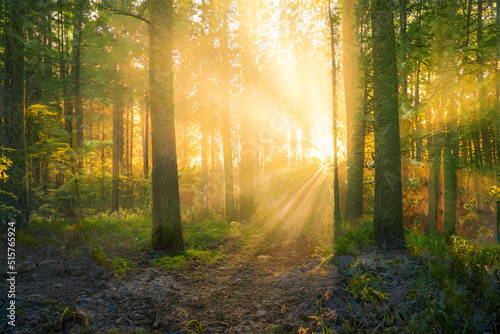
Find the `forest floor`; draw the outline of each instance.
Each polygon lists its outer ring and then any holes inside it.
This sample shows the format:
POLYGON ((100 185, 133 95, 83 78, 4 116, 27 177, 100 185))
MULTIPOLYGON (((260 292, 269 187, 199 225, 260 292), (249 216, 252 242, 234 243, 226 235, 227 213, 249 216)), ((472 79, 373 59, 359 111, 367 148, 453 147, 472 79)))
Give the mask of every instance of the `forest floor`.
MULTIPOLYGON (((404 251, 379 250, 368 244, 357 250, 349 243, 328 262, 326 246, 332 244, 331 210, 329 180, 322 170, 306 169, 287 191, 279 192, 275 201, 263 203, 253 221, 234 223, 235 233, 227 237, 216 250, 224 249, 224 256, 209 265, 202 265, 195 259, 187 262, 184 270, 165 270, 151 265, 155 254, 146 251, 140 254, 134 271, 120 278, 96 260, 91 247, 84 243, 70 250, 52 245, 37 246, 26 244, 18 245, 19 266, 16 284, 17 327, 10 327, 4 314, 6 297, 2 296, 2 315, 0 331, 7 333, 213 333, 274 333, 325 334, 337 332, 442 333, 463 329, 463 309, 454 310, 468 295, 454 292, 455 301, 443 292, 439 277, 448 277, 431 257, 414 256, 404 251), (434 326, 442 326, 442 330, 433 331, 434 326)), ((481 332, 494 332, 499 320, 479 308, 471 314, 481 332)), ((499 292, 498 275, 489 277, 487 294, 499 292)), ((456 283, 456 291, 469 291, 456 283)))
POLYGON ((329 211, 325 194, 329 191, 325 174, 316 170, 281 196, 277 202, 265 208, 259 221, 236 223, 236 229, 245 230, 245 240, 237 236, 228 239, 225 247, 229 250, 223 259, 213 266, 198 266, 194 263, 182 272, 166 271, 146 265, 151 254, 144 254, 144 266, 123 279, 113 278, 110 272, 92 259, 90 248, 84 244, 70 254, 62 249, 52 246, 34 247, 30 245, 19 245, 18 253, 20 266, 17 281, 18 326, 15 331, 2 322, 2 330, 14 332, 80 332, 91 322, 90 332, 103 332, 115 330, 122 332, 150 332, 185 333, 188 327, 195 331, 197 322, 203 324, 203 333, 230 333, 297 332, 298 328, 307 327, 316 320, 320 312, 318 301, 326 290, 332 286, 336 268, 332 266, 317 268, 323 258, 314 251, 327 239, 331 243, 331 228, 327 224, 329 211))

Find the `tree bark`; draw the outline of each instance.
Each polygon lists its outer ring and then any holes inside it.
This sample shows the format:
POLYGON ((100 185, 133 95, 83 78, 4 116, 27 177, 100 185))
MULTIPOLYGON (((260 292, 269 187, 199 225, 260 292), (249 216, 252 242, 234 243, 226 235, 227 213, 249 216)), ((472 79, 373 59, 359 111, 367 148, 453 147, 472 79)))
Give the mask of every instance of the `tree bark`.
POLYGON ((356 18, 355 9, 356 1, 353 0, 343 1, 343 13, 342 17, 343 23, 342 31, 343 49, 343 71, 345 95, 347 136, 347 205, 346 216, 348 219, 361 217, 363 213, 363 181, 365 134, 365 127, 363 117, 363 111, 360 103, 362 94, 358 82, 360 75, 358 62, 359 54, 358 39, 356 33, 356 18))
POLYGON ((28 182, 26 152, 26 136, 24 126, 24 122, 25 118, 24 114, 25 104, 24 84, 25 74, 25 51, 24 47, 25 35, 24 30, 25 8, 23 1, 15 0, 10 0, 5 2, 6 15, 9 23, 6 35, 6 48, 5 52, 8 56, 5 60, 4 64, 6 73, 5 77, 6 81, 3 82, 6 96, 5 107, 4 105, 6 119, 2 120, 7 124, 5 131, 6 146, 14 150, 7 153, 7 157, 11 159, 12 164, 9 170, 9 178, 6 183, 2 186, 2 190, 14 194, 18 200, 4 194, 0 194, 2 202, 6 205, 15 207, 19 212, 10 217, 16 219, 19 227, 26 227, 29 220, 29 213, 28 182))
POLYGON ((145 179, 149 179, 149 97, 147 94, 146 96, 145 111, 143 117, 143 130, 144 128, 143 136, 142 141, 143 139, 143 175, 145 179))
MULTIPOLYGON (((80 152, 83 146, 84 134, 84 118, 83 103, 81 95, 80 74, 81 65, 80 65, 82 37, 82 28, 84 13, 87 0, 75 0, 73 18, 74 22, 73 29, 72 62, 72 67, 71 71, 73 88, 74 108, 76 123, 76 147, 80 152)), ((79 165, 82 166, 81 161, 79 161, 79 165)))
POLYGON ((229 222, 235 219, 234 184, 233 158, 232 151, 231 109, 230 99, 231 97, 231 76, 228 45, 228 35, 227 10, 224 14, 223 29, 221 39, 221 48, 222 58, 221 69, 223 84, 221 121, 222 123, 221 130, 223 145, 224 167, 225 206, 225 219, 229 222))
POLYGON ((392 0, 372 0, 373 66, 373 85, 375 148, 375 188, 374 211, 374 233, 379 246, 399 247, 403 246, 402 192, 401 183, 401 159, 398 106, 398 79, 394 25, 392 7, 392 0))
POLYGON ((116 73, 115 81, 113 84, 113 141, 112 164, 112 196, 111 211, 115 211, 119 210, 120 204, 120 172, 123 150, 123 129, 121 121, 123 110, 123 103, 122 98, 123 88, 119 80, 119 73, 116 73))
MULTIPOLYGON (((497 154, 496 159, 496 170, 497 186, 500 186, 500 70, 497 70, 496 97, 497 97, 496 106, 496 150, 497 154)), ((497 47, 497 64, 500 63, 500 0, 496 0, 496 17, 497 47)), ((497 234, 497 241, 500 245, 500 201, 498 198, 496 203, 497 211, 497 218, 496 222, 497 234)))
POLYGON ((331 72, 332 80, 332 108, 333 112, 332 116, 333 126, 333 183, 334 207, 333 217, 334 221, 334 241, 343 235, 340 203, 339 171, 338 164, 338 147, 337 143, 338 137, 338 119, 337 96, 337 75, 335 35, 334 36, 335 29, 334 18, 331 9, 331 1, 329 1, 330 36, 331 43, 332 73, 331 72))
POLYGON ((153 191, 153 215, 152 244, 154 249, 161 250, 171 254, 178 253, 184 249, 181 220, 178 177, 174 113, 175 109, 174 100, 174 78, 172 54, 173 50, 172 32, 173 24, 173 5, 172 0, 148 0, 147 4, 150 19, 149 30, 150 87, 150 94, 152 126, 152 145, 153 167, 152 171, 153 191))

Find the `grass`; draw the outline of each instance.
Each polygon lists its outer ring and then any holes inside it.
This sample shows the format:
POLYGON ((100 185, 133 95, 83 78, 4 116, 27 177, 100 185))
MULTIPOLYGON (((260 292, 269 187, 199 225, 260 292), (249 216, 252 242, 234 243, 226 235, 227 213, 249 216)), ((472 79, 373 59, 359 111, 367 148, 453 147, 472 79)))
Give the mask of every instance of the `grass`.
POLYGON ((336 256, 343 255, 350 255, 355 256, 359 253, 359 249, 363 249, 369 246, 375 246, 375 241, 373 238, 373 230, 369 227, 365 227, 360 229, 354 229, 346 233, 345 236, 338 238, 334 243, 334 252, 336 256))
MULTIPOLYGON (((117 212, 97 214, 77 222, 70 219, 57 220, 53 221, 37 217, 30 221, 29 229, 18 232, 18 242, 38 246, 50 244, 75 253, 82 244, 90 246, 92 258, 113 272, 118 277, 125 277, 137 270, 137 262, 147 256, 151 249, 151 218, 147 212, 122 210, 117 212)), ((240 234, 238 224, 228 224, 219 217, 197 222, 183 222, 183 232, 186 250, 176 256, 167 256, 155 259, 150 262, 151 266, 169 270, 185 270, 192 265, 201 266, 207 266, 215 264, 224 257, 223 246, 229 238, 234 237, 240 234)))
POLYGON ((187 269, 192 265, 197 266, 207 267, 213 265, 217 263, 224 258, 224 252, 215 250, 203 250, 189 249, 175 256, 166 256, 154 259, 150 262, 152 267, 160 268, 164 270, 170 270, 183 271, 187 269))

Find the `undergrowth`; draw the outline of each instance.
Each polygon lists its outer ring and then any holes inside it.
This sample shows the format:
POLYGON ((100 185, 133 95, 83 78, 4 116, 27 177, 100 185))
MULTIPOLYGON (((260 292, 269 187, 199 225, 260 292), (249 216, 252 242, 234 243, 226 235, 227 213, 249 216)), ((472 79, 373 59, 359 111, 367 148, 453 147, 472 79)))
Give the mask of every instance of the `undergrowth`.
POLYGON ((336 314, 332 320, 317 325, 310 333, 324 333, 326 328, 331 333, 373 333, 377 332, 400 333, 467 333, 500 332, 500 247, 484 242, 484 238, 471 239, 455 236, 448 243, 438 234, 423 235, 417 231, 406 231, 406 252, 377 252, 376 248, 370 248, 373 243, 371 228, 352 230, 334 243, 335 256, 352 255, 351 261, 335 262, 339 268, 339 277, 334 290, 334 298, 327 304, 336 314))
MULTIPOLYGON (((137 211, 121 210, 113 213, 102 213, 77 221, 70 219, 52 220, 36 217, 30 220, 29 229, 18 232, 18 242, 36 246, 53 245, 73 253, 78 251, 80 246, 89 245, 93 259, 110 270, 118 277, 125 277, 137 270, 137 263, 146 257, 151 250, 151 218, 147 211, 137 211)), ((223 219, 213 218, 208 220, 189 222, 183 222, 183 232, 186 250, 176 256, 167 256, 154 259, 150 263, 153 267, 157 267, 167 270, 183 270, 192 265, 206 266, 215 264, 223 258, 224 254, 223 246, 228 238, 238 236, 240 232, 237 224, 227 224, 223 219)))

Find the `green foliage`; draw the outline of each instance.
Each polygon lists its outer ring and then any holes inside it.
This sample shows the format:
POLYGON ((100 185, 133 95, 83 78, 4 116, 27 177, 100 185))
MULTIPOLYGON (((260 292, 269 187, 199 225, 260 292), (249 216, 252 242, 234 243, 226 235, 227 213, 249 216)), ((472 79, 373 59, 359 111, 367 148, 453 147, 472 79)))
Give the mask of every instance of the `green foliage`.
POLYGON ((478 332, 486 325, 499 316, 500 298, 498 291, 493 283, 499 271, 500 248, 487 243, 479 243, 465 238, 453 237, 448 244, 438 234, 424 235, 409 231, 406 236, 408 250, 414 255, 422 257, 422 267, 414 288, 409 290, 406 296, 407 300, 415 302, 419 307, 407 322, 407 330, 411 333, 418 333, 427 331, 431 328, 439 328, 442 333, 461 332, 478 332))
POLYGON ((357 248, 365 248, 372 245, 376 244, 373 238, 373 231, 370 227, 365 227, 360 229, 354 229, 346 233, 344 237, 340 237, 335 241, 334 246, 335 255, 356 255, 358 252, 357 248))
POLYGON ((164 270, 173 270, 182 271, 187 269, 190 265, 197 266, 201 266, 208 267, 215 264, 224 258, 224 253, 220 250, 201 250, 189 249, 176 256, 167 256, 154 259, 151 262, 152 267, 160 268, 164 270))
POLYGON ((233 235, 237 233, 237 226, 234 224, 229 224, 221 218, 212 218, 206 220, 195 222, 187 222, 183 224, 183 232, 186 244, 189 248, 198 249, 211 249, 216 248, 223 243, 225 237, 229 235, 233 235))
POLYGON ((204 325, 199 322, 199 321, 195 319, 190 321, 186 324, 186 328, 188 332, 188 333, 201 334, 203 334, 203 331, 204 325))
MULTIPOLYGON (((12 160, 6 157, 3 153, 0 156, 0 185, 8 179, 8 176, 7 171, 12 165, 12 160)), ((3 151, 6 150, 2 147, 0 147, 0 151, 3 151)))
POLYGON ((136 271, 136 267, 133 261, 127 258, 117 257, 110 259, 99 246, 95 248, 91 249, 91 255, 94 260, 98 263, 102 265, 112 271, 117 278, 123 278, 136 271))
POLYGON ((377 284, 383 288, 383 280, 380 276, 374 277, 369 273, 362 274, 362 275, 356 272, 349 281, 347 288, 347 290, 351 292, 354 297, 358 299, 362 299, 375 304, 383 304, 388 297, 388 293, 383 291, 375 289, 375 284, 377 284))
POLYGON ((413 231, 406 234, 406 247, 411 254, 419 256, 423 255, 434 254, 442 254, 443 250, 445 249, 446 245, 443 238, 439 234, 435 233, 427 234, 421 234, 417 232, 413 231))

